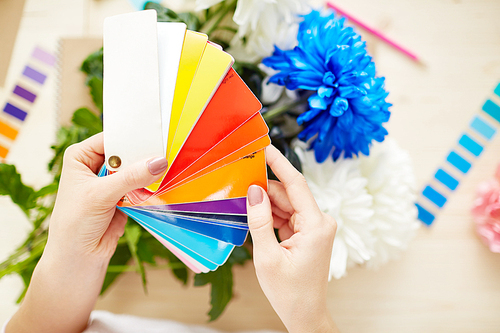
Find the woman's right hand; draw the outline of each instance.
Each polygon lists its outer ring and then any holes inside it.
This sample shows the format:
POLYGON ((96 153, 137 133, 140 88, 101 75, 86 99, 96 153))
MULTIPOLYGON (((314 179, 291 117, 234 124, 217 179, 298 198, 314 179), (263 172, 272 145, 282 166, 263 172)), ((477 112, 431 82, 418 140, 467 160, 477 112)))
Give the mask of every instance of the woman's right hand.
POLYGON ((253 242, 253 256, 257 277, 263 291, 289 332, 338 332, 327 309, 326 298, 330 260, 336 229, 336 221, 330 216, 321 212, 303 177, 276 148, 270 146, 266 149, 267 163, 281 182, 270 181, 268 193, 255 184, 249 187, 247 200, 248 222, 253 242), (274 228, 278 229, 281 243, 276 239, 274 228))

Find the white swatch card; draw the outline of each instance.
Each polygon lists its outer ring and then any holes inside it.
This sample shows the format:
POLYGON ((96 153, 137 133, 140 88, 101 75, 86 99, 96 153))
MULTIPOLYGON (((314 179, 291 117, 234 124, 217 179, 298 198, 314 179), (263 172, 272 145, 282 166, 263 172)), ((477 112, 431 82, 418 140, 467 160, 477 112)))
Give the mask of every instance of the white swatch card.
POLYGON ((166 154, 169 127, 172 107, 177 77, 186 28, 186 24, 182 23, 164 22, 157 22, 158 38, 159 69, 160 77, 160 97, 163 133, 164 154, 166 154))
POLYGON ((157 14, 155 10, 147 10, 105 18, 104 24, 104 31, 103 114, 104 142, 106 167, 113 172, 144 159, 166 155, 163 143, 162 118, 160 104, 160 86, 158 54, 157 14))

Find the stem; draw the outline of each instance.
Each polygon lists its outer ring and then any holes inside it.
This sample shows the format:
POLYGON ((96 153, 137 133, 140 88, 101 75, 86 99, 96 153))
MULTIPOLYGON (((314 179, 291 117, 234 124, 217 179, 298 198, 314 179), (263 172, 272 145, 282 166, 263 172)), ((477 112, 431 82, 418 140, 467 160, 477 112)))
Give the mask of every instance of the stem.
POLYGON ((210 37, 211 34, 216 30, 217 30, 218 26, 222 21, 228 13, 230 11, 235 8, 237 0, 233 0, 230 4, 225 7, 219 12, 220 14, 216 21, 214 23, 207 32, 206 34, 210 37))
POLYGON ((300 105, 306 101, 308 99, 304 98, 303 98, 298 100, 291 103, 287 104, 281 106, 270 110, 263 114, 263 117, 266 122, 268 122, 288 111, 292 108, 300 105))
MULTIPOLYGON (((42 233, 34 239, 30 246, 24 245, 18 248, 7 260, 0 264, 0 277, 5 275, 10 274, 9 267, 14 265, 22 259, 19 258, 27 253, 31 253, 41 245, 43 245, 46 243, 48 235, 47 233, 42 233), (6 269, 9 273, 5 273, 6 269)), ((43 253, 44 246, 42 246, 41 249, 43 253)))
MULTIPOLYGON (((25 259, 24 260, 14 264, 9 263, 6 268, 2 269, 0 276, 5 276, 15 272, 23 269, 28 265, 36 258, 40 256, 43 252, 45 247, 45 243, 40 243, 35 246, 34 246, 30 252, 30 255, 25 259)), ((20 254, 24 254, 24 253, 29 250, 25 249, 23 250, 25 251, 20 254)))
MULTIPOLYGON (((132 272, 137 272, 137 267, 134 265, 109 265, 107 269, 108 274, 109 273, 113 273, 132 272)), ((170 263, 168 264, 161 265, 155 266, 148 266, 148 270, 157 270, 169 268, 172 269, 176 269, 186 267, 181 263, 170 263)))

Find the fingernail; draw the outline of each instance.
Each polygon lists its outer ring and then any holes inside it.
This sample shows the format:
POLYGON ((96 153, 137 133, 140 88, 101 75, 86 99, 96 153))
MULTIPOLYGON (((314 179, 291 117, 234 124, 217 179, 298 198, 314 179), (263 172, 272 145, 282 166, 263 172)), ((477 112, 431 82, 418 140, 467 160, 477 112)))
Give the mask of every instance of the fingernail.
POLYGON ((165 171, 168 165, 166 158, 162 157, 158 157, 151 160, 147 162, 148 168, 149 170, 152 175, 157 175, 165 171))
POLYGON ((247 193, 249 205, 254 206, 263 202, 263 195, 262 190, 259 186, 255 185, 251 185, 249 188, 247 193))

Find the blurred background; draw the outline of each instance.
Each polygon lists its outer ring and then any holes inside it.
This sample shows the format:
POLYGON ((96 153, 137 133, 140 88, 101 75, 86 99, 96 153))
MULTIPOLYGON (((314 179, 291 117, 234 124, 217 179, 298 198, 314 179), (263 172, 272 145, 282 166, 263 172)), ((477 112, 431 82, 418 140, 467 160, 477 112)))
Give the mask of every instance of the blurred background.
MULTIPOLYGON (((416 62, 359 28, 376 63, 378 74, 385 77, 393 114, 387 126, 390 136, 411 153, 419 191, 427 184, 487 98, 500 102, 500 97, 492 95, 500 79, 500 0, 335 0, 334 3, 418 55, 422 61, 416 62)), ((330 311, 342 332, 500 332, 500 255, 491 253, 476 235, 470 212, 478 183, 492 178, 500 159, 500 137, 492 139, 455 192, 449 195, 448 202, 430 228, 423 227, 402 257, 376 270, 352 268, 346 277, 330 282, 328 294, 330 311)), ((78 68, 84 57, 101 46, 103 19, 108 16, 136 10, 128 0, 26 0, 23 7, 21 0, 0 0, 0 49, 2 53, 0 72, 0 102, 5 103, 36 45, 60 57, 56 67, 52 70, 5 161, 15 165, 26 183, 40 189, 51 180, 47 167, 58 126, 68 111, 91 103, 78 68)), ((126 273, 98 302, 97 309, 200 324, 206 323, 209 306, 209 287, 183 287, 166 271, 150 271, 148 292, 145 296, 137 273, 126 273)), ((267 328, 281 330, 285 329, 260 290, 251 263, 243 267, 235 267, 235 297, 219 320, 209 326, 229 331, 267 328)), ((4 260, 23 240, 30 227, 22 211, 7 198, 0 196, 0 261, 4 260)), ((15 302, 22 289, 22 280, 16 276, 8 276, 0 280, 0 324, 8 320, 17 308, 15 302)), ((193 1, 162 1, 174 9, 193 8, 193 1)))

